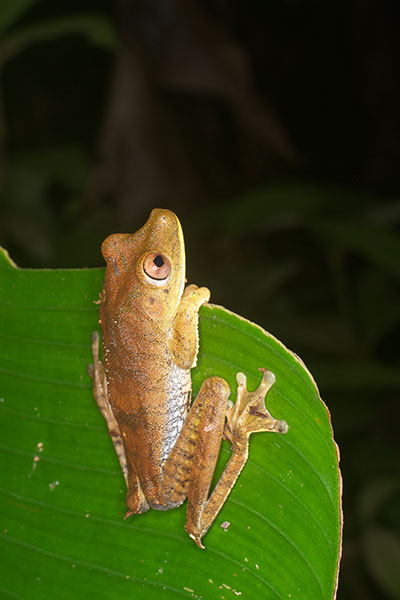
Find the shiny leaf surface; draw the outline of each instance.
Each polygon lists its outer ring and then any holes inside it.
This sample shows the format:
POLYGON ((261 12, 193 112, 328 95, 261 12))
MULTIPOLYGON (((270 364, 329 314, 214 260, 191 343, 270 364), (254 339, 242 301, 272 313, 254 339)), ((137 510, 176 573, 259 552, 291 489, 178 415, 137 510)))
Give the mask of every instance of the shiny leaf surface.
MULTIPOLYGON (((341 537, 340 482, 337 453, 328 412, 306 367, 276 339, 257 326, 218 306, 203 306, 200 317, 200 352, 198 365, 192 373, 195 393, 206 376, 223 375, 235 392, 235 373, 242 370, 247 376, 249 389, 254 389, 260 379, 259 366, 274 371, 277 381, 267 397, 267 406, 274 417, 286 420, 290 428, 286 436, 265 433, 252 436, 249 459, 234 489, 204 540, 206 551, 200 551, 184 532, 185 506, 166 512, 151 511, 124 521, 125 493, 123 477, 105 424, 95 404, 86 367, 91 360, 90 333, 98 327, 98 307, 95 303, 101 287, 104 269, 76 270, 24 270, 15 268, 4 252, 0 257, 0 418, 2 435, 0 442, 0 543, 2 560, 0 564, 0 593, 6 597, 32 600, 54 598, 144 599, 149 597, 226 599, 238 597, 249 598, 327 600, 334 597, 341 537)), ((217 472, 229 456, 229 445, 223 442, 217 472)))

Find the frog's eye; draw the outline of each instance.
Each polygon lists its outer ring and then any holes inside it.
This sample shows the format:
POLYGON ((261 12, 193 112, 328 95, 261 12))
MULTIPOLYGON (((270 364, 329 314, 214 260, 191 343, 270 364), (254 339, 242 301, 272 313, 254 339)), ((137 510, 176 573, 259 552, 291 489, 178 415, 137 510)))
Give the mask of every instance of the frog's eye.
POLYGON ((155 280, 162 280, 166 279, 169 275, 171 271, 171 264, 168 258, 164 255, 160 253, 155 252, 151 252, 144 258, 143 265, 143 269, 146 275, 155 280))

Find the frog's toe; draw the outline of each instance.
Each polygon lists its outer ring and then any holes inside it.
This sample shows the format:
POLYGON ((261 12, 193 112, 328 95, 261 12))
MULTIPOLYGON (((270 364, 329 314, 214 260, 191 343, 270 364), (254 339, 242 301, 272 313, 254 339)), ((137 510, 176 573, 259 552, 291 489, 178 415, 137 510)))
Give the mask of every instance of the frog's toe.
POLYGON ((236 378, 238 383, 237 396, 236 402, 232 409, 228 411, 226 429, 231 433, 232 439, 241 439, 249 436, 252 432, 267 431, 285 433, 289 430, 286 421, 274 419, 265 406, 265 398, 267 394, 276 381, 275 375, 266 369, 260 368, 259 370, 263 373, 261 381, 256 389, 252 392, 247 391, 247 383, 246 376, 242 373, 238 373, 236 378))
POLYGON ((193 534, 189 533, 190 538, 194 540, 197 545, 200 549, 205 549, 205 547, 202 543, 202 538, 193 534))

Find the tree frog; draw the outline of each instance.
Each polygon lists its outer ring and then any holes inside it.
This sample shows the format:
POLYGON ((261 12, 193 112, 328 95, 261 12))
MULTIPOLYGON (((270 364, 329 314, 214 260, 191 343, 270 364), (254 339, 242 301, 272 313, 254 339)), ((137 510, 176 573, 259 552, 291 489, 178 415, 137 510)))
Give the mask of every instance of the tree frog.
POLYGON ((88 370, 93 382, 94 397, 106 421, 127 485, 127 517, 150 509, 166 510, 176 507, 188 500, 185 529, 200 548, 204 548, 202 539, 216 517, 237 479, 248 457, 248 440, 251 432, 264 431, 287 433, 286 421, 274 419, 265 407, 264 398, 276 379, 272 373, 262 368, 261 383, 253 393, 247 391, 245 374, 237 373, 238 390, 235 405, 229 400, 230 388, 224 379, 214 376, 205 380, 195 400, 191 404, 191 382, 190 371, 196 364, 198 349, 198 316, 200 307, 209 300, 210 293, 207 287, 185 286, 185 250, 182 230, 177 216, 168 209, 154 209, 145 225, 136 234, 112 234, 102 243, 102 252, 107 265, 100 301, 100 318, 104 365, 99 359, 99 333, 94 332, 92 338, 93 365, 89 365, 88 370), (209 491, 222 437, 232 442, 232 455, 218 483, 210 496, 209 491))

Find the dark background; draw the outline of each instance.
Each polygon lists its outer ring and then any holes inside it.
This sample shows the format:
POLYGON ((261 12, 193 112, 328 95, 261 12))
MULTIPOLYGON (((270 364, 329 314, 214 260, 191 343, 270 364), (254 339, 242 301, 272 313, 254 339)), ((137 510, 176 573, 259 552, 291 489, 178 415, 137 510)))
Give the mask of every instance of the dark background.
POLYGON ((180 217, 186 237, 189 282, 210 286, 213 300, 265 327, 303 358, 315 377, 332 414, 335 436, 341 449, 344 484, 344 547, 338 599, 400 599, 400 447, 399 424, 400 242, 397 235, 400 221, 400 117, 399 4, 376 0, 323 2, 294 0, 240 2, 236 0, 57 0, 3 0, 0 10, 0 241, 20 267, 78 267, 103 265, 99 242, 112 231, 136 231, 154 206, 172 208, 180 217))

